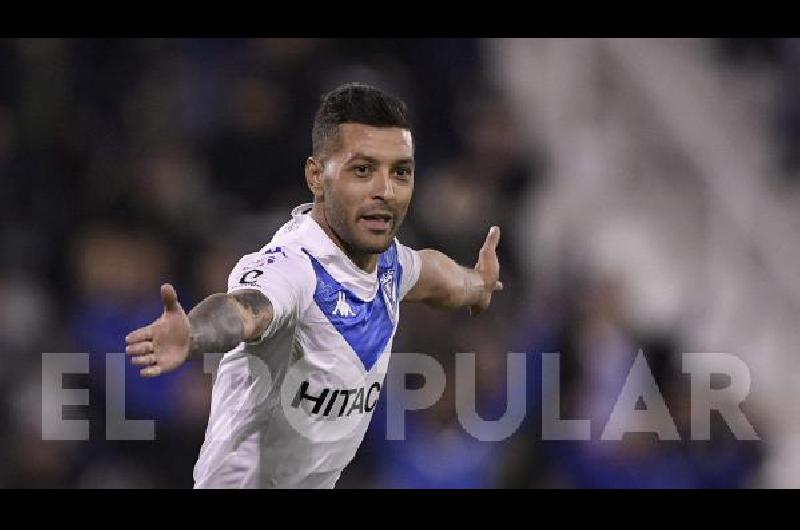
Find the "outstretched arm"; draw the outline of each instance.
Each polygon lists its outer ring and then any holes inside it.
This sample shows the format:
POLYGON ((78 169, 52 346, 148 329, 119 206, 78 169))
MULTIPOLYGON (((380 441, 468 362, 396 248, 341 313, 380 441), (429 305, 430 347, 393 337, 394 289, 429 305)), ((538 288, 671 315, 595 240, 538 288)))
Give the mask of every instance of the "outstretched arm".
POLYGON ((489 306, 493 291, 502 290, 502 284, 499 280, 499 264, 496 251, 500 236, 500 229, 494 225, 490 230, 484 243, 479 252, 478 260, 474 268, 468 268, 461 266, 444 254, 436 250, 427 249, 419 251, 421 267, 418 281, 405 297, 404 301, 420 301, 439 308, 453 308, 468 307, 472 316, 482 312, 489 306))
POLYGON ((146 377, 156 376, 176 369, 191 355, 213 352, 219 353, 228 351, 243 341, 255 340, 266 330, 273 317, 271 302, 258 290, 240 290, 230 294, 220 293, 210 295, 192 309, 187 316, 178 301, 176 292, 170 284, 164 284, 161 288, 161 295, 165 310, 155 322, 131 332, 126 338, 126 353, 132 356, 132 364, 145 367, 139 372, 146 377))

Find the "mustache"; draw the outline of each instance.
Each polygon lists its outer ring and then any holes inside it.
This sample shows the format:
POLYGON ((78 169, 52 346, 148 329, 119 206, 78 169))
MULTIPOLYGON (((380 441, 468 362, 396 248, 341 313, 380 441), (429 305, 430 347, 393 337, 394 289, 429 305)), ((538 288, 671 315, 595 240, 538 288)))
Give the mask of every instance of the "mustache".
POLYGON ((396 220, 400 218, 400 213, 397 208, 392 207, 386 204, 375 204, 373 205, 365 206, 357 210, 356 215, 358 217, 373 215, 386 215, 391 216, 392 220, 396 220))

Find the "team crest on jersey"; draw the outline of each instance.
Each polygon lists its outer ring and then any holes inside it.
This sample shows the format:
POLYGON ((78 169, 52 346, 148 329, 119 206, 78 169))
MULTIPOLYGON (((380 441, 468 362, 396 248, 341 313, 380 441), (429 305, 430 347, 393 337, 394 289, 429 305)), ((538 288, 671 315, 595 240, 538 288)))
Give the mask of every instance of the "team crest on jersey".
POLYGON ((381 290, 386 301, 387 305, 392 315, 393 319, 395 319, 397 304, 397 300, 394 277, 394 271, 389 268, 380 278, 381 290))

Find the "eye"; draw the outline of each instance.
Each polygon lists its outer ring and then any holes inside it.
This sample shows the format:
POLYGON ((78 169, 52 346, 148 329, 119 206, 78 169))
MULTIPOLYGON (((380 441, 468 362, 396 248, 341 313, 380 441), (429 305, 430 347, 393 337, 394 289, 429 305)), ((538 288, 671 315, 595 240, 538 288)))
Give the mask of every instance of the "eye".
POLYGON ((371 165, 362 164, 362 165, 353 166, 353 170, 356 176, 363 177, 368 177, 371 171, 371 165))
POLYGON ((406 180, 411 177, 412 173, 412 172, 411 168, 407 167, 398 167, 395 171, 396 176, 401 179, 406 180))

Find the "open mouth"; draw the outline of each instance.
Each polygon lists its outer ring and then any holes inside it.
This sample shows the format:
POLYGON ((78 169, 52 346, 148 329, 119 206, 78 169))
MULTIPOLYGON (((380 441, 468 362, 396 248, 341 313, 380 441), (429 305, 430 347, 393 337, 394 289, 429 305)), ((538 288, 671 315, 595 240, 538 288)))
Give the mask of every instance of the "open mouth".
POLYGON ((379 232, 383 232, 388 231, 391 227, 393 219, 392 214, 380 212, 381 213, 373 213, 362 215, 358 220, 363 223, 368 230, 379 232))

